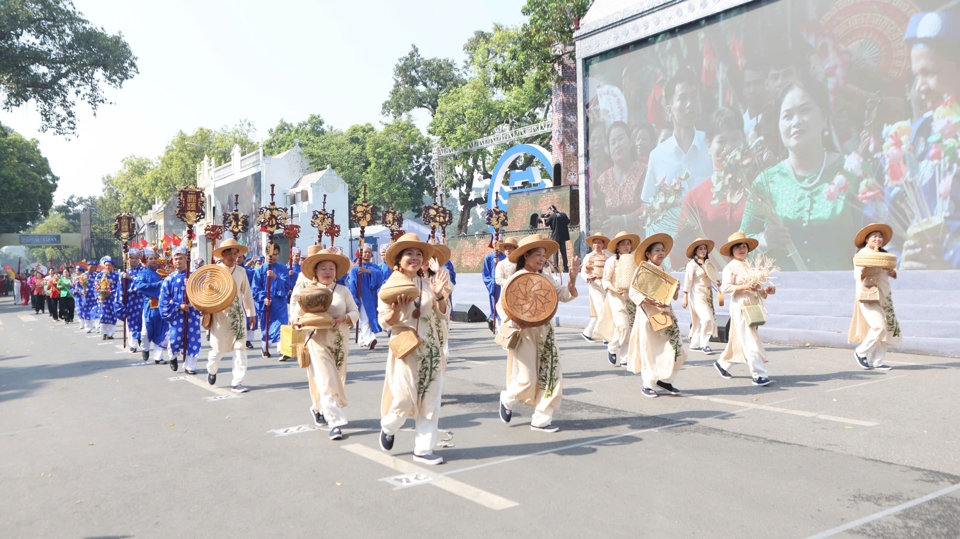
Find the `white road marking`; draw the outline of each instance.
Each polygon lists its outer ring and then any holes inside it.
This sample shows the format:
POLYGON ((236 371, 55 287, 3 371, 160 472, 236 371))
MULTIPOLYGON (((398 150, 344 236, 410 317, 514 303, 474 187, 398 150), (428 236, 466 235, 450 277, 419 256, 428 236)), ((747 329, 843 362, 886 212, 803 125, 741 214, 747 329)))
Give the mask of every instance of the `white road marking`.
POLYGON ((906 375, 902 375, 900 376, 895 376, 891 377, 887 376, 877 379, 857 384, 830 389, 824 392, 831 392, 872 384, 887 381, 893 380, 906 377, 906 375))
POLYGON ((316 426, 302 424, 294 427, 290 427, 281 429, 277 429, 269 430, 268 432, 273 434, 277 437, 287 436, 289 435, 318 430, 316 426))
POLYGON ((33 315, 25 314, 19 314, 16 316, 22 320, 20 321, 22 321, 26 323, 32 322, 36 322, 37 318, 33 315))
POLYGON ((814 418, 866 427, 879 425, 878 423, 822 414, 815 412, 808 412, 757 404, 755 405, 734 400, 695 395, 690 397, 691 398, 713 402, 746 407, 802 417, 814 418))
POLYGON ((680 422, 658 427, 654 427, 595 439, 527 454, 510 457, 494 461, 449 471, 442 474, 444 476, 465 472, 536 456, 562 451, 588 445, 597 444, 612 440, 628 437, 634 437, 642 433, 663 430, 681 426, 691 425, 691 422, 680 422))
POLYGON ((101 346, 108 345, 113 345, 114 343, 107 341, 105 342, 104 342, 97 344, 101 346))
POLYGON ((176 377, 172 377, 168 378, 168 381, 176 381, 183 380, 187 379, 187 376, 174 376, 176 377))
POLYGON ((823 539, 847 531, 878 519, 886 517, 951 493, 960 490, 960 482, 927 495, 862 518, 843 525, 808 537, 807 539, 823 539))
MULTIPOLYGON (((477 503, 492 510, 502 510, 520 505, 515 502, 445 476, 439 476, 434 480, 423 484, 429 484, 446 491, 477 503)), ((405 474, 418 474, 433 477, 427 470, 414 464, 389 455, 372 448, 359 444, 342 445, 343 449, 405 474)))
POLYGON ((884 362, 893 365, 901 365, 918 366, 922 366, 932 368, 948 369, 957 368, 952 366, 933 363, 919 363, 896 361, 888 361, 890 360, 884 362))
POLYGON ((239 398, 239 395, 234 394, 230 393, 225 395, 218 395, 210 397, 204 397, 209 402, 219 401, 229 399, 235 398, 239 398))
POLYGON ((263 393, 269 393, 281 391, 290 389, 292 389, 288 387, 285 387, 281 388, 277 388, 269 390, 267 390, 263 393))
POLYGON ((420 472, 414 472, 416 473, 394 476, 380 479, 379 481, 385 482, 394 486, 394 490, 397 490, 427 483, 435 480, 436 477, 420 472))
POLYGON ((152 363, 146 362, 141 362, 143 361, 136 363, 127 364, 127 366, 140 366, 149 365, 152 363))
MULTIPOLYGON (((237 397, 238 395, 233 393, 231 390, 213 385, 208 384, 205 378, 202 381, 195 376, 188 376, 185 380, 190 383, 207 390, 220 396, 224 396, 237 397)), ((207 396, 208 401, 212 399, 207 396)))

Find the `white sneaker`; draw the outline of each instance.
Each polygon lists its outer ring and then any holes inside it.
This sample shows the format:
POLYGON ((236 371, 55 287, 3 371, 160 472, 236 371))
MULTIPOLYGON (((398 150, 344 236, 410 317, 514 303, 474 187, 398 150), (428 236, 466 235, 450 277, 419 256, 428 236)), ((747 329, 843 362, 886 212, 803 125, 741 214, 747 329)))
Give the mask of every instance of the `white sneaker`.
POLYGON ((235 393, 244 393, 249 391, 249 389, 241 384, 237 384, 232 387, 232 391, 235 393))

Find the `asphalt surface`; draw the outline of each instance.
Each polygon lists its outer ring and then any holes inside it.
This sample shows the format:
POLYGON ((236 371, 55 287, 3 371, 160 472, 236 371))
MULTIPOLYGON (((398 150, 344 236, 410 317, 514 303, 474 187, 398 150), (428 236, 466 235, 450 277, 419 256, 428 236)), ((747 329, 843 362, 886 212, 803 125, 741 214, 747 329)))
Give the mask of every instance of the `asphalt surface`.
POLYGON ((519 408, 508 426, 497 415, 498 393, 504 383, 505 356, 483 324, 454 324, 440 420, 442 467, 414 464, 412 421, 398 435, 392 453, 378 449, 379 405, 386 357, 384 337, 375 352, 350 348, 345 439, 330 442, 327 431, 313 426, 305 373, 295 365, 253 356, 245 382, 251 392, 229 398, 230 361, 225 357, 216 389, 206 385, 205 348, 195 378, 140 360, 140 355, 119 350, 119 340, 109 342, 0 299, 0 537, 433 537, 584 537, 805 538, 809 537, 960 538, 960 362, 955 359, 890 353, 891 372, 861 371, 848 350, 768 345, 771 387, 753 387, 744 366, 735 367, 733 380, 720 379, 707 356, 694 352, 675 381, 681 397, 643 398, 640 377, 607 364, 602 345, 584 342, 573 329, 557 329, 564 375, 564 401, 554 423, 562 429, 553 435, 529 430, 530 408, 519 408))

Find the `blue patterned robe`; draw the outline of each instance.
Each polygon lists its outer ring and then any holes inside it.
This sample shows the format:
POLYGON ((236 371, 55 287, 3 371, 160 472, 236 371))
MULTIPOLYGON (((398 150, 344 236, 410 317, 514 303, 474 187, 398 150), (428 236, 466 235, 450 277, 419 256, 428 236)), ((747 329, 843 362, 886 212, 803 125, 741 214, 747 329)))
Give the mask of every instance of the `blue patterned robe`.
POLYGON ((382 282, 386 282, 392 274, 392 268, 385 262, 380 262, 377 266, 381 273, 382 282))
POLYGON ((267 297, 266 290, 267 274, 268 268, 275 272, 276 278, 270 278, 270 295, 271 303, 269 311, 269 342, 275 343, 280 341, 280 327, 288 323, 288 302, 291 289, 289 278, 289 269, 281 264, 275 263, 271 265, 265 264, 255 270, 251 285, 253 295, 257 308, 258 326, 266 336, 264 326, 266 311, 265 301, 267 297))
POLYGON ((142 320, 141 335, 142 343, 145 349, 149 342, 165 348, 168 329, 168 324, 163 319, 160 313, 159 302, 163 280, 157 271, 144 267, 137 275, 130 285, 130 290, 136 292, 143 298, 141 316, 142 320))
MULTIPOLYGON (((160 293, 159 308, 161 316, 169 325, 168 333, 170 350, 174 354, 179 354, 183 348, 184 330, 184 314, 180 307, 182 303, 187 303, 185 286, 186 274, 178 270, 170 274, 162 283, 160 293)), ((187 332, 187 347, 186 356, 195 357, 199 355, 201 346, 201 314, 190 305, 189 310, 189 316, 187 332)))
POLYGON ((118 320, 127 320, 127 328, 131 332, 132 338, 139 341, 141 339, 142 319, 144 297, 140 292, 132 288, 134 282, 139 274, 146 268, 141 266, 135 269, 128 269, 126 287, 128 291, 124 294, 122 285, 115 304, 118 320), (126 305, 124 305, 124 297, 126 296, 126 305))
POLYGON ((369 263, 363 263, 363 267, 370 270, 371 274, 363 274, 360 280, 359 294, 357 283, 359 266, 353 265, 348 275, 348 286, 359 308, 364 310, 371 327, 371 331, 375 334, 382 330, 378 323, 378 293, 384 281, 377 265, 369 263))
POLYGON ((289 277, 288 283, 296 283, 299 276, 301 274, 302 268, 301 264, 292 264, 292 275, 291 270, 288 266, 287 273, 289 277))
POLYGON ((499 287, 495 282, 495 272, 496 264, 505 257, 498 252, 493 252, 486 255, 483 261, 482 270, 482 279, 488 291, 490 299, 490 319, 494 319, 497 315, 495 308, 495 301, 499 299, 499 287))
MULTIPOLYGON (((93 308, 96 303, 96 293, 90 280, 86 287, 81 286, 78 278, 74 285, 75 289, 74 295, 76 300, 77 317, 82 320, 93 320, 93 308)), ((92 279, 89 273, 84 272, 88 279, 92 279)))
POLYGON ((116 299, 120 294, 120 275, 116 272, 101 272, 96 274, 95 278, 88 285, 93 291, 98 300, 99 311, 99 320, 101 325, 112 325, 117 323, 117 315, 115 309, 115 303, 116 299), (101 298, 98 291, 99 284, 105 275, 110 282, 110 295, 106 298, 101 298))

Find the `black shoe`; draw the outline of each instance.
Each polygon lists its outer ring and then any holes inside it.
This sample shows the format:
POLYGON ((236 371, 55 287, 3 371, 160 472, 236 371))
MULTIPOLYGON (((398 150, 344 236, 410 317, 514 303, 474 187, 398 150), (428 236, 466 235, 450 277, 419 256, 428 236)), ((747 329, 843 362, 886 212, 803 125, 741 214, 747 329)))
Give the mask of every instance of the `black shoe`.
POLYGON ((161 359, 157 361, 158 364, 162 364, 166 365, 167 364, 167 360, 163 359, 161 359))
POLYGON ((608 362, 613 366, 617 366, 617 355, 612 353, 608 352, 608 362))
POLYGON ((149 361, 150 353, 149 351, 145 350, 143 351, 142 352, 142 357, 143 361, 149 361))
POLYGON ((428 465, 439 465, 444 463, 444 459, 436 454, 431 453, 423 455, 414 455, 413 458, 414 462, 416 462, 428 465))
POLYGON ((719 361, 715 361, 713 365, 723 379, 732 379, 733 377, 731 374, 720 366, 719 361))
POLYGON ((656 398, 660 395, 654 390, 649 388, 643 387, 641 390, 642 395, 649 398, 656 398))
POLYGON ((248 341, 250 340, 246 341, 246 348, 249 349, 254 349, 254 347, 250 341, 248 341))
POLYGON ((679 395, 680 391, 669 383, 661 381, 657 381, 657 385, 672 395, 679 395))
POLYGON ((501 400, 499 410, 499 416, 502 422, 507 423, 511 422, 512 416, 512 411, 506 408, 501 400))
POLYGON ((106 335, 102 335, 102 340, 107 340, 107 336, 106 335))
POLYGON ((172 371, 176 372, 178 369, 178 361, 177 357, 173 357, 170 362, 170 367, 172 371))
POLYGON ((106 340, 114 340, 114 337, 110 336, 106 336, 105 339, 106 340))
POLYGON ((560 431, 559 427, 551 424, 544 426, 539 426, 541 427, 531 425, 531 430, 536 431, 550 433, 554 433, 560 431))
POLYGON ((856 352, 854 352, 857 364, 864 370, 872 370, 873 368, 868 363, 866 358, 859 356, 856 352))
POLYGON ((759 378, 754 378, 752 381, 753 385, 758 386, 765 386, 769 385, 771 382, 770 378, 765 377, 757 377, 759 378))
POLYGON ((342 432, 340 428, 341 427, 334 427, 330 430, 329 434, 329 438, 332 440, 338 440, 342 439, 342 432))
POLYGON ((190 375, 196 375, 197 373, 198 372, 194 370, 190 370, 185 368, 184 371, 185 374, 190 375))
POLYGON ((492 318, 487 320, 488 328, 490 331, 495 333, 495 322, 492 318))
POLYGON ((216 374, 212 374, 208 373, 208 377, 207 378, 208 384, 212 386, 216 384, 216 374))
POLYGON ((582 333, 581 332, 581 337, 588 342, 595 342, 595 339, 586 335, 582 333))
POLYGON ((702 352, 706 355, 711 355, 714 353, 713 352, 710 346, 705 346, 702 348, 702 352))
POLYGON ((316 426, 324 426, 328 424, 321 412, 315 410, 311 407, 310 411, 313 417, 314 422, 316 426))
POLYGON ((884 364, 880 364, 873 367, 875 370, 884 371, 888 371, 892 369, 892 367, 888 365, 884 364))
POLYGON ((377 344, 377 339, 375 339, 370 343, 369 348, 369 350, 374 350, 377 344))
POLYGON ((391 451, 394 445, 395 436, 391 435, 387 435, 382 429, 381 431, 379 441, 380 446, 382 450, 387 451, 391 451))

